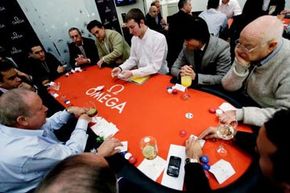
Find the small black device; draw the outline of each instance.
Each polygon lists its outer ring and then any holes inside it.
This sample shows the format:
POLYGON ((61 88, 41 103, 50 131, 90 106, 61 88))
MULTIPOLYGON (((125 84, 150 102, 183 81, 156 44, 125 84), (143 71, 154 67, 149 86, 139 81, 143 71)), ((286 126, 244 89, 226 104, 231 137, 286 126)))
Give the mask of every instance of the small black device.
POLYGON ((174 177, 178 177, 179 176, 179 172, 181 163, 181 158, 179 157, 174 156, 170 156, 169 162, 167 170, 167 174, 170 176, 174 177))

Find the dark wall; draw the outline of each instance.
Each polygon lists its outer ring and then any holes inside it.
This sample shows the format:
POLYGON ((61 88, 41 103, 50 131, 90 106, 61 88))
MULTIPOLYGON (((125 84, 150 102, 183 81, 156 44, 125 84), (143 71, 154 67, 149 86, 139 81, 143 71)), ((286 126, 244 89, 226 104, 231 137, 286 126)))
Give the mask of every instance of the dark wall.
POLYGON ((4 47, 17 63, 22 64, 27 55, 26 51, 27 47, 30 42, 40 42, 34 31, 19 5, 16 0, 0 0, 0 36, 1 38, 0 45, 4 47))

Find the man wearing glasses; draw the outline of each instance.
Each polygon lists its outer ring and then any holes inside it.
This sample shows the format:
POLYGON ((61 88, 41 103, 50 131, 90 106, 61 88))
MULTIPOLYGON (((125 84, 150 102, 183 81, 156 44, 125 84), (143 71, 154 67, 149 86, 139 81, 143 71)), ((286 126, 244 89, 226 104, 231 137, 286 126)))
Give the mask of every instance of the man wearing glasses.
POLYGON ((230 70, 222 79, 223 88, 229 91, 236 91, 241 90, 261 107, 248 106, 232 111, 228 111, 221 115, 220 119, 224 121, 229 121, 235 119, 244 123, 258 126, 262 126, 264 122, 270 118, 278 109, 290 107, 290 59, 289 55, 290 51, 290 41, 282 38, 283 29, 283 25, 280 20, 273 16, 263 16, 258 18, 246 26, 242 31, 236 45, 235 52, 235 60, 230 70))

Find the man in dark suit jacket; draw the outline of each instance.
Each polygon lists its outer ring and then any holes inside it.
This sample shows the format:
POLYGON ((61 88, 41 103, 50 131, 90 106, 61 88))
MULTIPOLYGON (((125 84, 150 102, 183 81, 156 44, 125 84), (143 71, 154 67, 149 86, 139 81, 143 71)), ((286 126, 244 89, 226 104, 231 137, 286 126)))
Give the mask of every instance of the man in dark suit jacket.
POLYGON ((70 56, 70 64, 72 68, 82 65, 95 65, 99 59, 97 47, 96 46, 94 40, 88 38, 82 37, 81 33, 78 28, 73 27, 68 30, 69 35, 73 42, 69 43, 68 45, 70 56))
POLYGON ((168 49, 167 60, 169 69, 170 71, 171 67, 175 61, 182 48, 184 40, 183 34, 187 27, 185 23, 187 19, 193 17, 189 14, 191 14, 191 8, 192 10, 191 1, 189 0, 179 0, 178 4, 179 12, 173 15, 168 17, 168 40, 167 38, 168 45, 168 49))
POLYGON ((43 48, 39 45, 35 44, 30 47, 29 56, 25 69, 24 69, 26 73, 32 75, 33 79, 38 87, 45 86, 51 81, 55 79, 62 74, 65 70, 65 69, 59 61, 52 54, 48 53, 45 52, 43 48))
POLYGON ((145 22, 147 26, 151 29, 161 33, 163 33, 164 30, 163 29, 161 25, 161 24, 156 22, 156 18, 158 17, 158 10, 156 6, 155 5, 151 5, 153 6, 150 6, 149 11, 146 15, 145 18, 146 21, 145 22))

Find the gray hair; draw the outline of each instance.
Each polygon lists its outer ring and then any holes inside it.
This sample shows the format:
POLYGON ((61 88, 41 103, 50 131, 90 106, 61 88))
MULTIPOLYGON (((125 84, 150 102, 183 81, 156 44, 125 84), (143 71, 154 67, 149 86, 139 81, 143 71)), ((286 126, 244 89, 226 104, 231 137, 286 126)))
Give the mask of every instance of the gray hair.
POLYGON ((16 126, 17 122, 17 118, 20 116, 29 116, 30 114, 29 107, 25 99, 29 94, 33 93, 33 92, 26 89, 18 88, 7 91, 7 92, 0 97, 0 123, 7 126, 16 126))

